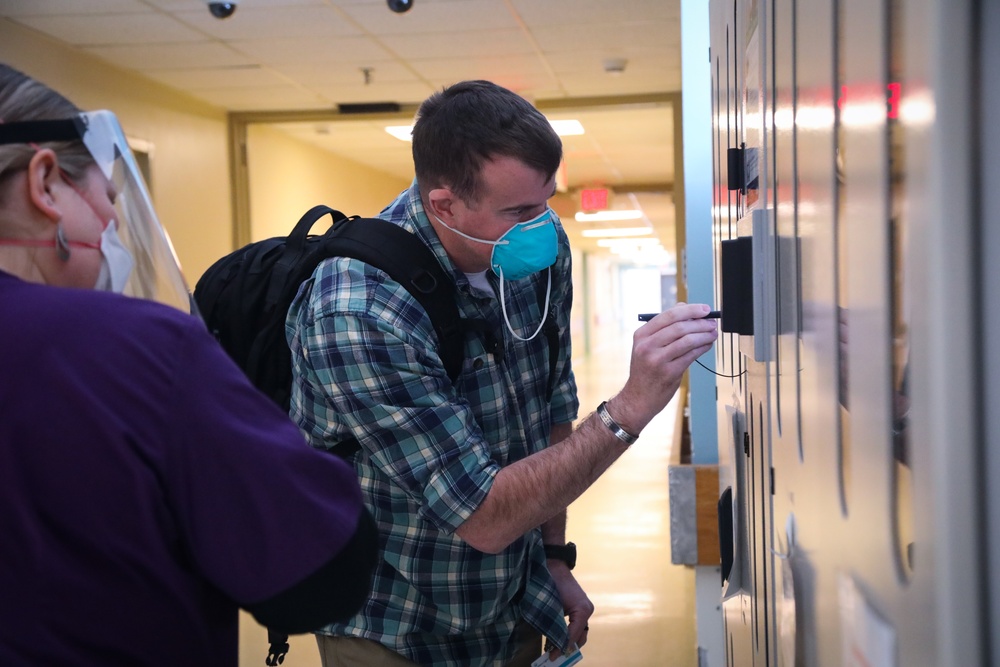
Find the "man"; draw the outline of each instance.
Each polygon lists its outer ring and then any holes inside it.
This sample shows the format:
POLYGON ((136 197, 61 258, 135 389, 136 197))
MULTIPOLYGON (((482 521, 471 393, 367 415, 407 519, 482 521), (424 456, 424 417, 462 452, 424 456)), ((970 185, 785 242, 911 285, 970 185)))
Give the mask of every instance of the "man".
POLYGON ((295 371, 291 413, 316 447, 325 448, 352 437, 362 445, 353 460, 367 503, 379 526, 381 551, 370 598, 353 619, 326 627, 318 639, 325 667, 344 665, 526 666, 541 654, 543 635, 561 652, 585 643, 593 606, 570 572, 572 563, 554 557, 565 543, 565 509, 619 456, 673 395, 688 364, 709 349, 716 335, 714 322, 700 320, 709 307, 683 304, 659 316, 636 333, 631 376, 622 391, 571 432, 578 408, 570 358, 571 267, 568 239, 546 201, 554 194, 562 144, 545 118, 524 99, 487 81, 462 82, 430 97, 421 105, 412 135, 416 182, 380 215, 414 233, 428 245, 455 282, 461 317, 485 321, 487 334, 468 335, 463 370, 453 384, 444 369, 430 321, 412 296, 381 272, 354 259, 327 259, 303 286, 289 313, 288 333, 295 371), (547 317, 555 317, 560 344, 553 350, 540 332, 547 317), (559 355, 550 369, 549 352, 559 355))

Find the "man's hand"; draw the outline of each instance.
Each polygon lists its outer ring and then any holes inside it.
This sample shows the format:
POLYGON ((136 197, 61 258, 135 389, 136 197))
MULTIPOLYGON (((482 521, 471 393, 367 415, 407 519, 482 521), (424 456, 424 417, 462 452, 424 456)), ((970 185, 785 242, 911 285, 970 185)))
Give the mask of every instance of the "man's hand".
MULTIPOLYGON (((555 560, 548 560, 547 563, 560 596, 566 614, 569 618, 568 626, 570 643, 581 647, 587 642, 588 625, 589 619, 594 612, 594 606, 564 562, 555 560)), ((554 659, 562 655, 561 651, 557 648, 550 652, 550 658, 554 659)))
POLYGON ((717 338, 717 319, 704 319, 711 309, 708 305, 680 303, 651 319, 648 323, 638 328, 634 333, 629 378, 621 392, 609 402, 609 412, 628 433, 638 434, 647 423, 666 406, 680 385, 684 373, 694 360, 709 351, 717 338))

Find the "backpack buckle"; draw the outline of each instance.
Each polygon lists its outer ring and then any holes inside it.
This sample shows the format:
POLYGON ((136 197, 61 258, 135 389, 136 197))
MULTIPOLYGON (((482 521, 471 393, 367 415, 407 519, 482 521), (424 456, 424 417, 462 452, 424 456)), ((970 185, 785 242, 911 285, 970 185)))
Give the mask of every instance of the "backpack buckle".
POLYGON ((436 290, 438 285, 438 281, 433 274, 427 271, 422 271, 412 278, 410 282, 413 287, 425 294, 429 294, 436 290))
POLYGON ((269 652, 265 662, 268 667, 275 667, 282 664, 290 647, 287 641, 287 635, 280 635, 274 636, 269 631, 269 652))

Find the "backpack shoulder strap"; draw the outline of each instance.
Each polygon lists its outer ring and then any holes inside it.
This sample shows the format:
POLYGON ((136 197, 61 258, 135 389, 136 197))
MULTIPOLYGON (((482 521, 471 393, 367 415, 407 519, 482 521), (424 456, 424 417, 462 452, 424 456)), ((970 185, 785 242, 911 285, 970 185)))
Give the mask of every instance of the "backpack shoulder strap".
MULTIPOLYGON (((439 338, 439 353, 449 378, 454 382, 460 373, 464 356, 464 330, 455 298, 454 283, 441 266, 431 250, 414 235, 399 226, 378 218, 350 218, 337 222, 324 240, 325 255, 329 257, 348 257, 360 260, 387 273, 391 278, 402 285, 424 308, 439 338)), ((340 442, 331 449, 333 453, 347 460, 361 448, 354 438, 340 442)))
POLYGON ((460 372, 464 356, 464 334, 455 297, 454 283, 444 270, 431 250, 413 234, 394 224, 377 218, 351 218, 336 223, 325 241, 326 255, 348 257, 360 260, 387 273, 391 278, 402 285, 425 309, 440 340, 440 354, 448 375, 454 382, 460 372))
MULTIPOLYGON (((556 315, 557 307, 553 304, 549 304, 549 311, 542 314, 546 318, 543 327, 543 331, 549 347, 549 372, 546 398, 547 402, 551 401, 557 379, 556 374, 559 349, 559 333, 556 315)), ((547 281, 537 281, 536 293, 540 309, 545 307, 546 301, 547 281)), ((550 266, 547 270, 551 273, 552 269, 550 266)))
MULTIPOLYGON (((310 253, 306 246, 310 231, 316 222, 325 215, 329 214, 334 225, 348 218, 344 214, 325 205, 316 205, 303 214, 285 241, 285 250, 272 271, 272 278, 269 284, 266 303, 268 307, 274 307, 288 294, 290 286, 294 284, 296 289, 303 279, 302 261, 310 253)), ((308 274, 312 273, 313 266, 308 268, 308 274)), ((314 254, 317 264, 320 257, 314 254)), ((251 270, 259 270, 259 267, 251 267, 251 270)))

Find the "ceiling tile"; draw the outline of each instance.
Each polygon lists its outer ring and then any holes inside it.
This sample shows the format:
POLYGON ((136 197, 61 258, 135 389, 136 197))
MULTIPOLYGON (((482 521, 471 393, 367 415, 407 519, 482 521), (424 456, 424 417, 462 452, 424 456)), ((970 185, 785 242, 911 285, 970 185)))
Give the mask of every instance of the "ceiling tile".
POLYGON ((401 57, 413 60, 498 56, 531 54, 535 52, 535 47, 521 29, 509 29, 460 31, 456 33, 427 33, 411 35, 392 35, 384 39, 385 46, 401 57))
POLYGON ((120 67, 124 66, 143 72, 166 69, 239 66, 252 65, 252 61, 219 43, 206 42, 180 45, 158 45, 112 46, 90 47, 83 50, 120 67))
POLYGON ((245 67, 157 70, 149 73, 150 77, 172 87, 182 90, 195 91, 230 88, 264 87, 287 84, 288 80, 272 70, 255 66, 245 67))
POLYGON ((681 81, 679 69, 674 71, 657 69, 645 74, 637 69, 616 77, 611 77, 604 73, 580 75, 571 75, 560 77, 569 97, 611 97, 625 95, 644 94, 677 91, 681 91, 681 81))
POLYGON ((583 74, 564 74, 559 78, 568 97, 613 97, 623 95, 647 94, 665 92, 678 89, 670 87, 671 80, 665 73, 657 71, 651 76, 637 76, 626 74, 614 77, 614 81, 606 81, 611 77, 603 72, 590 72, 583 74))
POLYGON ((305 48, 302 40, 293 38, 279 39, 236 40, 229 42, 232 47, 260 64, 277 65, 290 64, 304 66, 310 66, 321 63, 347 62, 352 63, 375 63, 392 60, 392 56, 373 40, 366 37, 339 37, 335 39, 314 40, 305 48))
MULTIPOLYGON (((325 0, 236 0, 239 2, 238 13, 249 7, 260 8, 281 8, 289 6, 324 6, 330 4, 325 0)), ((205 0, 142 0, 146 3, 170 11, 182 11, 189 10, 193 4, 206 4, 205 0)), ((204 13, 209 14, 206 8, 204 13)))
POLYGON ((70 15, 103 14, 114 12, 136 12, 149 11, 148 7, 138 0, 1 0, 0 5, 0 16, 14 17, 48 15, 70 15))
POLYGON ((309 109, 322 108, 329 105, 326 100, 313 93, 291 85, 252 88, 225 88, 195 92, 196 96, 210 104, 237 111, 299 109, 309 109))
POLYGON ((528 97, 533 97, 533 91, 540 87, 548 88, 558 85, 541 59, 533 55, 518 55, 501 58, 471 58, 460 60, 414 60, 411 64, 418 73, 436 86, 447 85, 469 79, 486 79, 508 88, 528 97))
POLYGON ((404 104, 419 103, 434 92, 433 88, 424 83, 416 82, 407 84, 386 82, 367 85, 361 84, 333 86, 314 86, 315 90, 332 103, 338 104, 355 103, 388 102, 396 102, 404 104))
POLYGON ((278 10, 262 7, 255 7, 248 2, 242 4, 233 16, 224 20, 215 19, 207 11, 197 10, 177 11, 173 15, 213 37, 226 40, 236 40, 289 38, 298 39, 303 56, 307 55, 311 46, 310 38, 321 41, 337 37, 362 34, 358 28, 344 19, 343 14, 328 6, 288 6, 278 10))
POLYGON ((167 15, 153 12, 74 16, 66 15, 32 16, 18 18, 18 22, 74 46, 83 46, 137 44, 153 44, 191 42, 203 39, 202 35, 167 15))
POLYGON ((604 0, 511 0, 511 3, 525 22, 535 27, 550 26, 567 26, 584 25, 607 26, 613 23, 634 23, 639 24, 657 21, 680 21, 680 0, 633 0, 614 2, 604 0))
POLYGON ((624 56, 657 53, 663 54, 676 52, 679 58, 679 35, 672 38, 668 23, 646 23, 637 25, 617 26, 612 30, 609 26, 595 25, 564 25, 538 28, 533 31, 545 53, 574 52, 593 52, 601 56, 612 55, 624 56))
POLYGON ((415 8, 404 14, 392 13, 381 0, 373 1, 360 4, 343 4, 343 11, 349 14, 362 28, 375 35, 457 33, 462 31, 484 29, 503 29, 517 27, 517 23, 503 3, 496 0, 441 0, 434 2, 415 0, 415 8))
POLYGON ((365 79, 363 67, 369 68, 370 81, 374 84, 417 82, 417 77, 411 69, 395 61, 374 61, 370 67, 351 62, 312 62, 290 65, 278 65, 273 68, 284 75, 310 86, 331 86, 341 85, 346 86, 363 84, 365 79))

